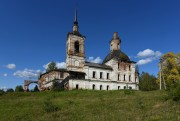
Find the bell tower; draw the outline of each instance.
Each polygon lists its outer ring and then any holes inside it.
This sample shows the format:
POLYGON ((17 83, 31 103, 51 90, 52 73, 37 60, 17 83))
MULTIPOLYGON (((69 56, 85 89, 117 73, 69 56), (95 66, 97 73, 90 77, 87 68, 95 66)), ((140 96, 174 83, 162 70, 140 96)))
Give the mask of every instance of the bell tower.
POLYGON ((117 32, 114 32, 112 40, 110 42, 110 49, 111 51, 116 50, 120 50, 121 39, 119 37, 117 32))
POLYGON ((84 46, 85 36, 81 35, 78 30, 79 29, 77 17, 77 10, 75 10, 75 16, 73 26, 73 31, 68 33, 67 35, 66 48, 66 64, 67 70, 72 71, 74 71, 83 72, 83 68, 85 63, 85 55, 84 46))

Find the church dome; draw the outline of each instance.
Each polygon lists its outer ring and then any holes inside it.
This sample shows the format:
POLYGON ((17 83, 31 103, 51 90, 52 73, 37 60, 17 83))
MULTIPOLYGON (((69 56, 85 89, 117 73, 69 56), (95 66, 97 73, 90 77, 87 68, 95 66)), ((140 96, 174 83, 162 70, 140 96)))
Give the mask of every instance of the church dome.
POLYGON ((120 50, 112 50, 114 51, 110 51, 110 52, 105 58, 103 61, 103 64, 114 58, 115 58, 119 61, 131 62, 130 61, 130 60, 128 56, 120 50))

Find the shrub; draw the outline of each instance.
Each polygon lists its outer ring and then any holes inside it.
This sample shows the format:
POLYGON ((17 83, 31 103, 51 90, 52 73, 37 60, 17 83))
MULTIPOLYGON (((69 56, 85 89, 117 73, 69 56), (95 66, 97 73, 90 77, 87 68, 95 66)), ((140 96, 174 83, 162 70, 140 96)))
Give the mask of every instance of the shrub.
POLYGON ((129 95, 134 94, 134 90, 129 89, 125 89, 124 92, 124 94, 129 95))
POLYGON ((142 72, 142 75, 141 73, 139 80, 140 78, 139 83, 139 89, 143 91, 148 91, 157 90, 159 88, 157 83, 156 80, 157 80, 155 76, 148 74, 150 73, 142 72))
POLYGON ((39 89, 37 85, 34 87, 34 92, 39 92, 39 89))
POLYGON ((16 85, 15 92, 23 92, 24 90, 22 86, 21 85, 18 85, 17 87, 16 85))
POLYGON ((180 82, 176 82, 178 83, 174 84, 174 86, 170 87, 171 88, 167 91, 168 93, 168 98, 173 100, 176 101, 180 101, 180 82))
POLYGON ((45 112, 54 112, 58 110, 58 107, 52 104, 52 103, 49 99, 45 101, 44 100, 43 109, 45 112))
POLYGON ((0 96, 4 94, 5 93, 4 90, 0 89, 0 96))
POLYGON ((63 91, 65 89, 60 87, 60 82, 59 84, 58 80, 53 80, 53 84, 51 90, 54 91, 63 91))
POLYGON ((9 89, 8 88, 6 92, 14 92, 14 89, 10 88, 9 89))

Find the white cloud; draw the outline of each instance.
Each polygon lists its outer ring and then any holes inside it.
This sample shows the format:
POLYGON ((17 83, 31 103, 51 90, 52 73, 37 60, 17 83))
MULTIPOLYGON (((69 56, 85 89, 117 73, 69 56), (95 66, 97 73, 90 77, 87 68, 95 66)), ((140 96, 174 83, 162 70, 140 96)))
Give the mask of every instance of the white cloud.
POLYGON ((151 62, 158 59, 162 56, 162 53, 159 51, 154 51, 150 49, 146 49, 146 50, 141 51, 137 54, 137 58, 141 58, 137 63, 137 65, 143 65, 151 62))
POLYGON ((50 62, 44 65, 43 66, 46 70, 50 62))
POLYGON ((66 68, 66 63, 64 62, 56 62, 57 69, 58 68, 66 68))
POLYGON ((0 87, 0 89, 4 90, 4 91, 8 88, 4 86, 2 87, 0 87))
POLYGON ((23 69, 25 70, 20 70, 16 71, 13 75, 18 77, 25 78, 37 78, 41 72, 40 70, 35 70, 27 69, 23 69))
POLYGON ((8 74, 6 73, 2 75, 5 77, 7 77, 8 74))
POLYGON ((157 58, 161 56, 163 54, 159 51, 154 51, 150 49, 145 49, 147 50, 140 51, 137 55, 138 58, 142 58, 151 57, 157 57, 157 58))
POLYGON ((15 69, 16 67, 16 65, 14 64, 10 64, 6 65, 6 68, 11 69, 15 69))
POLYGON ((89 57, 88 61, 90 62, 97 63, 101 63, 102 59, 99 57, 95 58, 93 57, 89 57))
MULTIPOLYGON (((56 65, 58 69, 61 68, 66 68, 66 63, 64 62, 56 62, 56 65)), ((51 62, 48 63, 44 65, 43 66, 46 70, 48 66, 51 62)))
POLYGON ((137 65, 143 65, 149 63, 153 61, 153 58, 145 58, 147 59, 142 59, 137 62, 137 65))

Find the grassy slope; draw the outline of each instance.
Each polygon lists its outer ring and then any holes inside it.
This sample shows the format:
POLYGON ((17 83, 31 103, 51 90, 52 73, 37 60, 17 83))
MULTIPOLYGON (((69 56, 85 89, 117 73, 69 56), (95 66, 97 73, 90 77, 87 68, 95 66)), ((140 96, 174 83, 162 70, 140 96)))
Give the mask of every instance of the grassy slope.
POLYGON ((144 92, 138 91, 131 95, 125 95, 123 91, 97 91, 76 90, 72 91, 53 92, 21 93, 11 93, 0 96, 0 121, 44 121, 88 121, 180 121, 180 107, 179 103, 168 100, 164 100, 165 92, 156 91, 148 92, 144 92), (52 112, 46 112, 44 108, 44 103, 48 101, 52 102, 53 105, 58 107, 58 111, 52 112))

